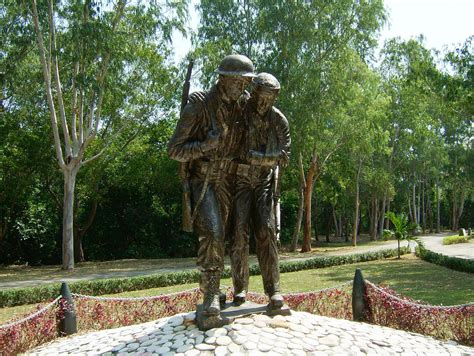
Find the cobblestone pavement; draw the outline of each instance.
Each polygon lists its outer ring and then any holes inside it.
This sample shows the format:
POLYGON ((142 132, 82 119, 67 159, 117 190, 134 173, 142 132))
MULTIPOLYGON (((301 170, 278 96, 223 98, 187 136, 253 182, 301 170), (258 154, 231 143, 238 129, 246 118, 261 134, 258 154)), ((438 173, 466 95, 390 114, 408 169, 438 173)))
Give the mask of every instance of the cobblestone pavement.
POLYGON ((293 312, 291 316, 276 316, 272 318, 264 315, 253 315, 249 317, 237 318, 233 323, 222 328, 216 328, 203 332, 197 329, 195 322, 195 313, 182 314, 152 322, 65 338, 53 342, 31 351, 31 355, 85 354, 90 355, 124 355, 128 354, 149 355, 253 355, 405 355, 474 355, 474 348, 458 345, 453 342, 444 342, 421 335, 368 324, 318 316, 301 312, 293 312))

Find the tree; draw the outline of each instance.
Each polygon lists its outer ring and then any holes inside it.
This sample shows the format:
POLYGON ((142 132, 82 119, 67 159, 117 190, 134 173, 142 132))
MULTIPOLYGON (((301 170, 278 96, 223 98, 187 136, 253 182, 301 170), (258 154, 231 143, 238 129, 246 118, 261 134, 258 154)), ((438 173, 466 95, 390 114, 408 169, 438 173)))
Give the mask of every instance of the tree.
MULTIPOLYGON (((202 19, 198 35, 198 54, 206 56, 205 72, 209 73, 217 64, 218 45, 222 44, 225 51, 231 50, 249 55, 259 70, 273 73, 281 81, 282 89, 278 105, 289 119, 293 138, 292 146, 293 158, 302 154, 305 173, 304 185, 300 211, 304 211, 304 239, 302 251, 308 251, 311 247, 311 207, 315 181, 320 177, 325 165, 342 144, 341 133, 334 130, 332 126, 336 119, 328 115, 329 101, 328 92, 331 85, 326 79, 331 66, 337 62, 343 63, 347 49, 351 48, 361 57, 367 57, 375 44, 375 34, 385 20, 385 14, 382 1, 355 2, 351 1, 325 2, 313 2, 265 1, 256 1, 220 2, 202 1, 200 7, 202 19)), ((300 168, 294 158, 288 172, 296 177, 300 175, 300 168)))
POLYGON ((411 240, 419 242, 417 238, 410 236, 409 231, 413 224, 409 224, 408 218, 405 213, 398 214, 398 215, 391 211, 386 213, 386 216, 390 221, 393 225, 393 230, 384 230, 386 236, 390 237, 394 237, 397 239, 398 259, 400 259, 400 242, 403 240, 411 240))
MULTIPOLYGON (((50 115, 57 161, 64 177, 63 222, 63 269, 74 269, 74 230, 73 226, 74 212, 74 194, 77 174, 80 168, 99 158, 113 139, 98 152, 93 155, 87 156, 88 148, 97 137, 100 130, 105 130, 114 125, 110 120, 103 121, 101 116, 106 92, 106 80, 110 68, 124 75, 134 66, 128 57, 123 58, 120 54, 128 54, 126 49, 141 40, 152 40, 158 28, 164 28, 164 37, 169 38, 171 29, 176 25, 174 16, 168 16, 164 22, 159 4, 153 2, 150 6, 139 5, 126 7, 126 1, 119 0, 112 10, 107 10, 90 1, 80 4, 66 4, 55 12, 52 1, 48 1, 47 12, 47 37, 43 34, 39 12, 35 0, 32 5, 32 18, 34 25, 43 73, 45 88, 50 115), (71 68, 66 65, 60 66, 60 59, 71 62, 71 68), (144 18, 143 14, 147 14, 149 22, 138 22, 144 18), (65 76, 69 79, 63 87, 61 83, 65 76), (137 23, 124 21, 128 18, 135 19, 137 23), (65 109, 68 100, 70 105, 70 110, 65 109), (61 27, 57 27, 56 21, 61 22, 61 27)), ((178 19, 183 18, 183 2, 177 2, 171 6, 171 10, 176 10, 178 19)))

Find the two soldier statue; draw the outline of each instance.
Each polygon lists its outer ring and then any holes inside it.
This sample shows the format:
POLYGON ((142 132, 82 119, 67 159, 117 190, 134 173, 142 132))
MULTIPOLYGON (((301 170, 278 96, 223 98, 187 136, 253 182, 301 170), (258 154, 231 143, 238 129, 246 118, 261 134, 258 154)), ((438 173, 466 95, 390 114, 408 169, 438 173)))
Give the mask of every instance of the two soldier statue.
MULTIPOLYGON (((184 202, 191 212, 185 222, 199 235, 199 246, 197 264, 201 274, 200 287, 204 296, 201 312, 203 319, 220 320, 220 278, 224 265, 224 239, 228 239, 231 244, 231 266, 234 291, 233 304, 238 306, 245 303, 249 280, 249 236, 252 231, 256 241, 257 256, 263 278, 264 290, 270 299, 266 310, 276 315, 284 307, 283 299, 280 293, 277 241, 277 229, 275 221, 275 192, 280 168, 288 163, 290 144, 289 126, 285 116, 273 106, 281 86, 275 77, 267 73, 254 74, 254 66, 250 59, 242 55, 229 55, 222 60, 217 71, 219 78, 209 91, 192 93, 182 111, 173 136, 169 143, 168 151, 171 158, 181 162, 181 176, 184 181, 184 196, 188 195, 191 203, 184 202), (251 83, 253 88, 250 94, 244 89, 251 83)), ((209 327, 215 327, 216 322, 211 322, 209 327)))

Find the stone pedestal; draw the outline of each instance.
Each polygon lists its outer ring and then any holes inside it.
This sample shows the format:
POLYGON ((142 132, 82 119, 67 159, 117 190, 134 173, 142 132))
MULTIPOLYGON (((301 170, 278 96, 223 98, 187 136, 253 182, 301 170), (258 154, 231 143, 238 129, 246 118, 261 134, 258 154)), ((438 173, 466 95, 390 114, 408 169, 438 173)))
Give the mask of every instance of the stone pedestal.
POLYGON ((221 306, 221 311, 219 316, 208 316, 204 315, 202 303, 197 305, 196 318, 197 323, 200 330, 207 330, 224 326, 233 322, 235 318, 248 316, 254 314, 265 314, 269 316, 282 315, 286 316, 291 315, 291 311, 288 306, 284 305, 281 309, 272 309, 267 305, 258 304, 250 301, 247 301, 239 306, 235 306, 232 302, 228 302, 221 306))

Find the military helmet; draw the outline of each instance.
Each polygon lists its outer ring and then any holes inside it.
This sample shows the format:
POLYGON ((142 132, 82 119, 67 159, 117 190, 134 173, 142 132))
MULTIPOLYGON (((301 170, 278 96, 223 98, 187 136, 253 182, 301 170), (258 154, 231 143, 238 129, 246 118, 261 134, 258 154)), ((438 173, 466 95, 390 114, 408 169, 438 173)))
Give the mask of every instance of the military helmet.
POLYGON ((220 63, 217 72, 219 74, 229 76, 236 76, 253 77, 255 76, 254 71, 254 66, 252 62, 247 56, 241 55, 233 54, 235 55, 229 55, 224 58, 220 63))
POLYGON ((252 82, 255 86, 259 86, 273 91, 279 91, 280 89, 280 84, 278 80, 271 74, 263 72, 262 72, 253 78, 252 82))

